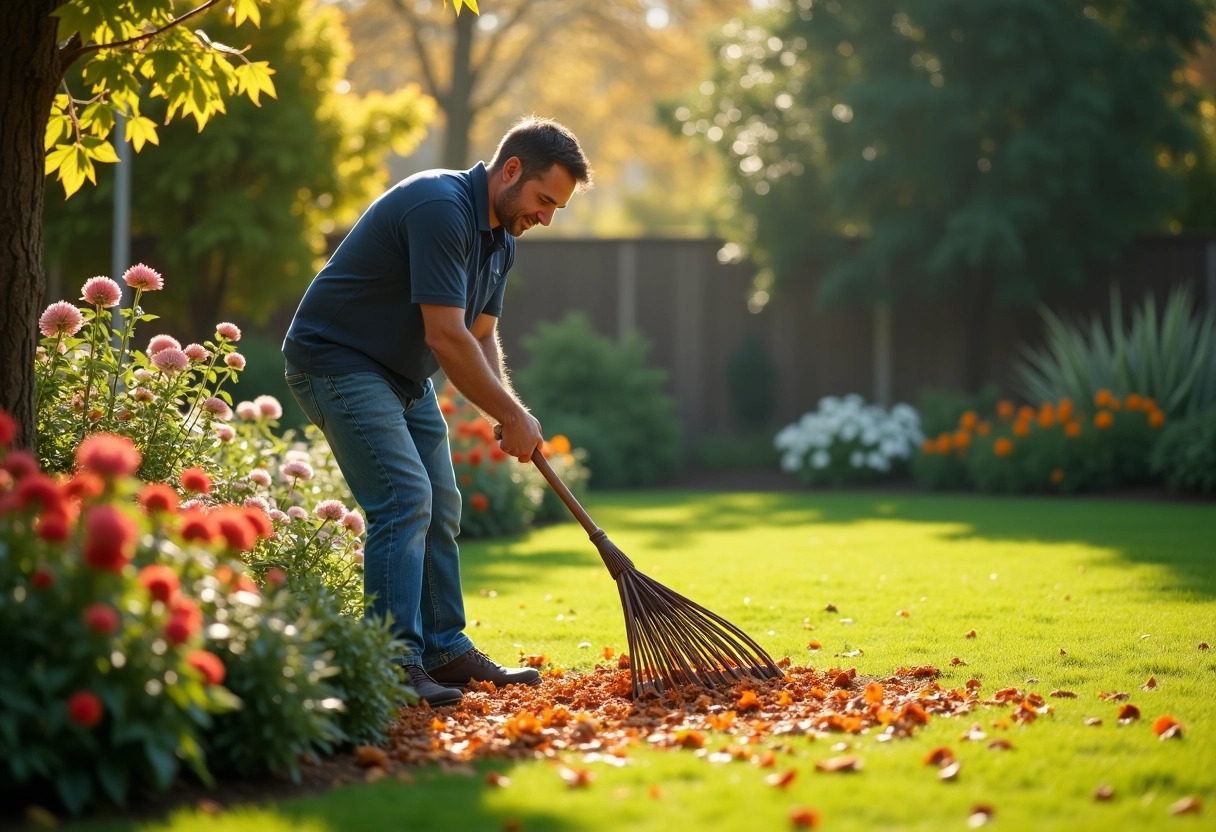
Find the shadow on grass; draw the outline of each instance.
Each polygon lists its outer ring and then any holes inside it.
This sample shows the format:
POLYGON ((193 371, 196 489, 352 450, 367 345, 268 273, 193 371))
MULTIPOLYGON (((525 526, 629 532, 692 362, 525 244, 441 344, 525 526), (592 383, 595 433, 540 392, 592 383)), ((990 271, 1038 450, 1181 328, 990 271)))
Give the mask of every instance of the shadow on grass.
MULTIPOLYGON (((1176 575, 1175 589, 1216 597, 1216 503, 1089 497, 1000 497, 969 494, 935 494, 869 491, 839 492, 812 491, 753 493, 722 493, 655 490, 598 494, 588 508, 611 538, 616 530, 628 535, 647 534, 647 544, 661 549, 694 548, 705 535, 752 529, 847 524, 888 520, 909 523, 948 524, 963 529, 945 536, 954 540, 996 540, 1031 543, 1078 543, 1105 549, 1128 562, 1161 565, 1176 575)), ((539 565, 583 566, 599 563, 595 548, 588 542, 585 549, 528 554, 539 565)), ((511 557, 512 542, 503 542, 487 551, 490 563, 498 557, 511 557)))

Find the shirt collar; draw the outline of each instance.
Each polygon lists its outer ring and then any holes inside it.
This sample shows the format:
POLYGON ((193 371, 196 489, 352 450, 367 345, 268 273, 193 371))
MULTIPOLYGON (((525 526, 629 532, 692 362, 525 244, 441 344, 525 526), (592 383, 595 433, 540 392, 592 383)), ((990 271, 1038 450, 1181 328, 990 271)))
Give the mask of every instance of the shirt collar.
POLYGON ((474 207, 479 229, 485 242, 493 244, 496 249, 505 246, 505 230, 501 225, 495 228, 490 228, 489 211, 488 176, 484 162, 479 162, 467 171, 472 187, 474 207))

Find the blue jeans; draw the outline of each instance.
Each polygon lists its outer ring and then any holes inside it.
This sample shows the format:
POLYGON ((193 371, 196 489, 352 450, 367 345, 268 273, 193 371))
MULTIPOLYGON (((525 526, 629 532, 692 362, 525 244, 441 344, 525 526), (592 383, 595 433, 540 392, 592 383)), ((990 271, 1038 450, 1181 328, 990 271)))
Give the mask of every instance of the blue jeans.
POLYGON ((445 422, 431 381, 427 379, 422 399, 403 398, 379 373, 363 372, 330 376, 309 375, 289 366, 285 381, 308 418, 322 430, 354 498, 366 514, 367 526, 364 555, 366 615, 391 615, 395 633, 406 645, 400 663, 433 669, 452 661, 474 647, 463 631, 466 625, 456 539, 460 524, 461 498, 455 479, 445 422))

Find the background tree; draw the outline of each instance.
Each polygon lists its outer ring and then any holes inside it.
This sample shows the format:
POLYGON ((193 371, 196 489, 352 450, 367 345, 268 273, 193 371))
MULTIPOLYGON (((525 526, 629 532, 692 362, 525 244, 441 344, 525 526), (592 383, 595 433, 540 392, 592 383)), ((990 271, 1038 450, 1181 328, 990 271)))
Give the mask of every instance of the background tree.
POLYGON ((987 312, 994 300, 1035 301, 1046 285, 1080 280, 1089 264, 1114 257, 1138 233, 1165 228, 1171 213, 1185 209, 1181 174, 1198 163, 1193 120, 1200 99, 1182 71, 1188 55, 1205 42, 1210 0, 1001 0, 979 4, 965 0, 801 0, 727 24, 715 45, 718 65, 702 96, 672 113, 684 134, 701 136, 716 146, 731 165, 738 210, 735 239, 750 247, 777 283, 823 270, 821 297, 851 297, 882 304, 909 293, 965 292, 971 304, 971 353, 982 355, 987 312))
POLYGON ((427 146, 411 162, 461 168, 489 155, 504 129, 521 114, 534 113, 556 118, 571 127, 580 138, 596 170, 596 188, 575 202, 554 232, 641 233, 703 233, 720 205, 714 191, 724 184, 716 159, 671 136, 656 115, 654 101, 685 89, 689 79, 710 71, 704 44, 706 31, 747 8, 747 0, 677 0, 662 4, 631 0, 591 0, 572 4, 558 0, 500 0, 483 8, 480 18, 444 16, 439 1, 349 0, 351 37, 357 53, 349 74, 354 90, 389 90, 421 78, 424 90, 436 99, 439 112, 437 149, 429 160, 427 146))
MULTIPOLYGON (((135 256, 164 271, 169 278, 157 312, 171 321, 168 329, 195 341, 209 335, 218 319, 260 322, 288 297, 299 297, 325 249, 325 234, 352 222, 384 185, 383 157, 391 150, 408 154, 416 145, 433 108, 413 85, 388 96, 377 93, 361 98, 349 92, 345 74, 351 51, 340 10, 311 0, 279 0, 264 13, 261 27, 250 38, 251 51, 275 67, 277 98, 258 107, 246 99, 230 102, 227 114, 199 134, 189 123, 175 122, 160 130, 160 147, 146 149, 133 164, 131 223, 135 256)), ((76 277, 105 272, 109 268, 108 249, 113 178, 108 169, 99 173, 98 186, 67 201, 47 201, 44 232, 48 264, 73 287, 76 277)), ((212 11, 201 22, 210 30, 219 29, 221 13, 212 11)), ((163 121, 163 102, 149 103, 147 115, 163 121)))

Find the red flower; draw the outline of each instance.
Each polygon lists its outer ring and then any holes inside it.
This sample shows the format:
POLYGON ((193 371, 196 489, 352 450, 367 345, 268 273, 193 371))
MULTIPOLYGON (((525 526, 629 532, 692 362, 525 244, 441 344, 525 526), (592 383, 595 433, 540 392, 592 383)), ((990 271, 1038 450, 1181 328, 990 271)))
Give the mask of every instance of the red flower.
POLYGON ((17 434, 18 428, 16 421, 7 411, 0 409, 0 447, 7 447, 11 445, 17 434))
POLYGON ((140 492, 139 500, 149 514, 162 513, 173 513, 177 511, 179 503, 177 494, 170 486, 163 484, 147 484, 140 492))
POLYGON ((192 467, 182 471, 180 478, 181 485, 187 491, 205 494, 210 492, 211 482, 206 472, 200 468, 192 467))
POLYGON ((485 494, 479 493, 475 493, 470 498, 470 505, 475 511, 482 512, 486 511, 489 506, 489 501, 485 494))
POLYGON ((4 459, 3 464, 4 469, 10 473, 15 480, 20 480, 29 475, 39 471, 39 465, 37 459, 31 453, 24 451, 10 451, 4 459))
POLYGON ((280 567, 273 567, 266 572, 265 579, 266 583, 276 588, 284 585, 287 581, 287 575, 280 567))
POLYGON ((102 494, 105 488, 104 481, 97 475, 89 471, 79 471, 61 487, 66 497, 82 501, 94 498, 102 494))
POLYGON ((201 612, 191 599, 179 595, 171 604, 170 618, 164 629, 164 635, 169 642, 176 645, 186 642, 196 634, 201 626, 203 620, 201 612))
POLYGON ((36 506, 42 511, 54 512, 63 510, 64 497, 57 483, 49 477, 39 472, 34 472, 22 478, 14 492, 16 503, 21 508, 28 509, 36 506))
POLYGON ((76 460, 79 467, 97 474, 107 479, 135 474, 143 458, 130 439, 112 434, 99 433, 87 436, 76 451, 76 460))
POLYGON ((30 580, 32 586, 36 589, 47 589, 53 586, 56 581, 55 575, 49 568, 40 566, 33 571, 30 580))
POLYGON ((101 635, 110 635, 118 629, 120 622, 119 614, 112 606, 99 602, 92 604, 85 608, 82 617, 86 625, 95 632, 101 635))
POLYGON ((184 540, 208 543, 212 541, 217 533, 215 526, 210 517, 202 511, 192 510, 183 514, 179 532, 184 540))
POLYGON ((84 550, 84 562, 95 569, 119 573, 131 556, 134 543, 138 535, 138 528, 132 520, 112 505, 101 505, 90 510, 86 520, 86 538, 84 550))
POLYGON ((225 667, 219 657, 205 650, 197 649, 190 652, 186 659, 187 663, 201 673, 207 686, 221 684, 225 677, 225 667))
POLYGON ((99 698, 90 691, 79 691, 70 697, 67 704, 68 715, 75 722, 85 727, 93 727, 100 722, 104 714, 104 708, 99 698))
POLYGON ((234 590, 240 592, 247 592, 255 594, 259 594, 258 587, 248 575, 244 574, 236 575, 234 586, 234 590))
POLYGON ((468 463, 474 466, 480 465, 482 458, 482 452, 480 448, 472 448, 468 454, 468 463))
POLYGON ((244 510, 234 507, 226 507, 215 512, 212 516, 215 527, 231 549, 244 552, 252 550, 257 542, 257 531, 246 518, 244 510))
POLYGON ((64 542, 68 540, 71 534, 71 522, 67 514, 62 511, 47 511, 38 518, 35 527, 36 533, 40 539, 50 542, 64 542))
POLYGON ((258 508, 250 507, 244 507, 242 513, 247 523, 258 537, 268 539, 274 535, 273 525, 269 517, 265 512, 258 508))
POLYGON ((139 577, 140 582, 154 599, 163 603, 168 604, 174 600, 180 588, 179 577, 171 567, 161 564, 153 564, 143 568, 140 572, 139 577))
POLYGON ((454 451, 451 455, 453 464, 459 464, 463 463, 464 459, 464 454, 459 451, 454 451))

